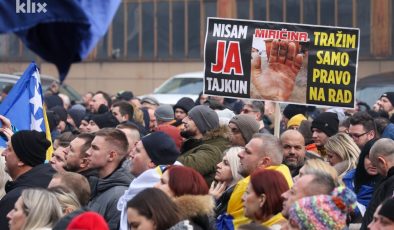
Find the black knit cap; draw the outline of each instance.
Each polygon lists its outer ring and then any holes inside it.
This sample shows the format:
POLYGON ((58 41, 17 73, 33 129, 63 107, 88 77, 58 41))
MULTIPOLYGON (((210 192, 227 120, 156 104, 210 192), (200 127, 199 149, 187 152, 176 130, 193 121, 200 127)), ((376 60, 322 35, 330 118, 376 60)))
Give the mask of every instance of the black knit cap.
POLYGON ((318 129, 323 132, 329 137, 334 135, 337 133, 338 133, 339 122, 338 117, 336 113, 328 112, 324 112, 320 114, 313 120, 311 127, 311 131, 314 128, 318 129))
POLYGON ((394 211, 393 213, 394 207, 394 198, 390 198, 384 202, 383 203, 380 210, 378 214, 387 218, 391 220, 392 221, 394 221, 394 211))
POLYGON ((21 130, 13 135, 11 138, 11 143, 14 150, 19 159, 27 165, 34 167, 35 166, 44 163, 46 158, 46 152, 48 148, 51 144, 46 138, 45 132, 39 132, 35 130, 29 131, 31 130, 21 130))
POLYGON ((152 161, 155 165, 164 165, 173 164, 176 160, 180 154, 179 150, 178 150, 174 141, 170 136, 163 132, 154 132, 150 134, 145 136, 141 140, 144 147, 147 153, 152 161))
POLYGON ((306 106, 300 105, 288 104, 285 108, 283 112, 283 114, 286 118, 290 119, 294 116, 298 114, 302 114, 305 115, 307 108, 306 106))
POLYGON ((99 114, 95 114, 91 115, 90 120, 93 120, 100 129, 103 128, 115 128, 119 123, 119 121, 113 116, 111 112, 105 112, 107 113, 99 114))
POLYGON ((386 97, 391 103, 394 107, 394 92, 384 92, 386 93, 382 94, 380 98, 382 97, 386 97))
POLYGON ((176 108, 180 108, 181 109, 187 113, 193 108, 195 104, 193 100, 191 98, 187 97, 182 97, 184 98, 179 99, 177 103, 173 106, 175 112, 176 108))

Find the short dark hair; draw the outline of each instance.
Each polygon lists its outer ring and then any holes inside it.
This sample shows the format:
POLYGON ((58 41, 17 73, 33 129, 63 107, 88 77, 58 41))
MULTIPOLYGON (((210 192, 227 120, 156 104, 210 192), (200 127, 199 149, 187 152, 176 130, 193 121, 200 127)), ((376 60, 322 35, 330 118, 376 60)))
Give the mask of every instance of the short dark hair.
POLYGON ((132 119, 134 114, 134 110, 133 106, 129 103, 125 101, 118 101, 111 106, 114 107, 119 107, 119 111, 122 116, 127 115, 128 115, 130 121, 132 119))
POLYGON ((102 94, 104 99, 107 101, 108 105, 108 107, 111 107, 112 101, 111 97, 109 96, 110 95, 102 91, 98 91, 93 95, 102 94))
POLYGON ((138 213, 154 223, 157 229, 168 229, 180 221, 180 217, 177 206, 164 192, 156 188, 148 188, 135 195, 127 204, 127 208, 135 209, 138 213))
POLYGON ((75 139, 76 135, 73 133, 68 131, 68 132, 61 133, 60 135, 55 138, 55 140, 59 140, 58 141, 59 146, 64 147, 64 148, 69 146, 70 142, 75 139))
POLYGON ((363 126, 366 131, 370 131, 372 130, 376 132, 376 126, 373 118, 368 113, 364 111, 359 111, 361 112, 356 112, 350 119, 350 124, 353 125, 363 125, 363 126))
POLYGON ((90 148, 92 140, 93 140, 95 135, 91 133, 82 133, 77 136, 77 138, 83 139, 85 142, 81 147, 80 159, 81 158, 87 157, 87 153, 86 153, 89 148, 90 148))

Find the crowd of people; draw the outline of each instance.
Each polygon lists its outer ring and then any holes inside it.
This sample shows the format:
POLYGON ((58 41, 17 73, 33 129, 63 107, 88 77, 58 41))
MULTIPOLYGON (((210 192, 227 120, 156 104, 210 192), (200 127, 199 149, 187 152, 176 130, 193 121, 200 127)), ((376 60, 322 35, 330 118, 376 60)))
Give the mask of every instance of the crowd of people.
POLYGON ((0 229, 22 230, 27 229, 115 229, 171 230, 184 229, 273 229, 394 229, 394 115, 394 92, 387 92, 381 96, 371 110, 362 111, 337 108, 324 109, 290 104, 283 108, 280 137, 273 136, 274 124, 271 102, 232 99, 201 94, 196 101, 186 97, 181 99, 174 105, 162 105, 153 97, 136 98, 131 91, 122 91, 113 96, 101 91, 85 94, 81 103, 72 105, 67 97, 50 90, 45 96, 48 122, 53 142, 47 140, 45 133, 27 130, 16 130, 8 118, 0 115, 2 138, 8 142, 0 157, 0 229), (46 152, 52 144, 54 151, 50 160, 46 161, 46 152))

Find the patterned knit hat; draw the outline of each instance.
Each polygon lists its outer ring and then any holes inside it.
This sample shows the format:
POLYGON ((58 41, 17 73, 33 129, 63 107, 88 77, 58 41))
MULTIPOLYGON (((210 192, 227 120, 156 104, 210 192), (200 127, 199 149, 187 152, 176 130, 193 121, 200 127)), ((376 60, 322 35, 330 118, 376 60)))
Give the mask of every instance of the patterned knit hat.
POLYGON ((317 230, 341 230, 345 228, 348 214, 354 210, 356 206, 356 195, 349 189, 343 186, 340 186, 335 189, 331 195, 320 195, 301 198, 292 205, 289 211, 289 221, 297 224, 300 229, 317 230))

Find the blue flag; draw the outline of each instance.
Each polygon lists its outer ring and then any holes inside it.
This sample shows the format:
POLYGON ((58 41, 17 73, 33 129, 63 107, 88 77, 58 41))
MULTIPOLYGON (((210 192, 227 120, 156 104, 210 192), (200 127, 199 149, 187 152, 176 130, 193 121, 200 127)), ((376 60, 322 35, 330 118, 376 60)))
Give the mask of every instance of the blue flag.
MULTIPOLYGON (((24 73, 17 82, 4 100, 0 105, 0 114, 8 118, 13 126, 18 130, 34 130, 46 132, 43 104, 43 99, 39 72, 35 63, 31 63, 24 73)), ((1 140, 0 145, 5 146, 4 140, 1 140)))
POLYGON ((15 33, 27 47, 44 59, 56 65, 60 75, 60 80, 62 83, 67 74, 72 63, 78 62, 85 59, 106 32, 122 0, 0 0, 0 33, 15 33))

